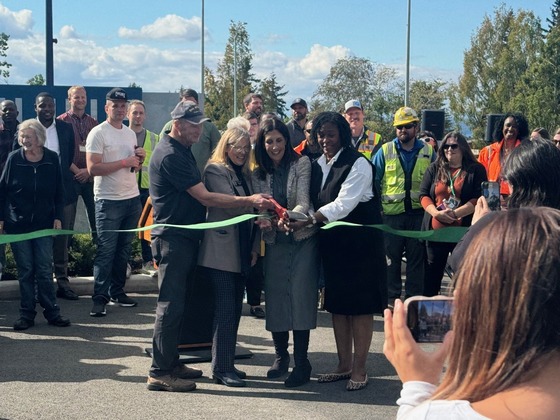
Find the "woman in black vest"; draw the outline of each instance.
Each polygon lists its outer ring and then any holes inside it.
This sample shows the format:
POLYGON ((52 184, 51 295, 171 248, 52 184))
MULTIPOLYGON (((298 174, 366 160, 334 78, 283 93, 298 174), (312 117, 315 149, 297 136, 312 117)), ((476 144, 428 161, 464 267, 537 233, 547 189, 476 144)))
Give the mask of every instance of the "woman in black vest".
MULTIPOLYGON (((331 313, 339 360, 337 368, 331 373, 319 375, 319 383, 349 379, 346 387, 348 391, 364 389, 368 382, 366 363, 372 336, 374 313, 381 313, 387 302, 386 279, 386 263, 382 233, 378 230, 366 227, 336 227, 321 230, 319 236, 319 247, 322 258, 325 278, 325 309, 331 313)), ((324 112, 315 117, 311 135, 322 147, 323 155, 312 164, 311 199, 316 210, 310 223, 324 224, 336 221, 343 221, 366 225, 381 223, 381 210, 379 194, 374 190, 375 169, 364 156, 349 146, 351 141, 350 127, 342 115, 334 112, 324 112)))

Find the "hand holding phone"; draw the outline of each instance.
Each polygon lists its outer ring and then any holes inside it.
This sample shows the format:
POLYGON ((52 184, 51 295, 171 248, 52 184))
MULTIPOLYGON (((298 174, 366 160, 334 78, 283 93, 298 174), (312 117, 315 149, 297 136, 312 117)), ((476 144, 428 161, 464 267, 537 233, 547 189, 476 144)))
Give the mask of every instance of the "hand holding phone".
POLYGON ((397 371, 399 377, 403 382, 414 381, 421 381, 430 383, 434 385, 438 383, 441 375, 443 366, 450 347, 452 337, 449 334, 443 344, 433 351, 424 351, 419 344, 415 342, 409 329, 406 323, 406 314, 404 305, 398 298, 395 302, 393 313, 388 308, 384 312, 384 327, 385 339, 383 349, 384 354, 397 371))

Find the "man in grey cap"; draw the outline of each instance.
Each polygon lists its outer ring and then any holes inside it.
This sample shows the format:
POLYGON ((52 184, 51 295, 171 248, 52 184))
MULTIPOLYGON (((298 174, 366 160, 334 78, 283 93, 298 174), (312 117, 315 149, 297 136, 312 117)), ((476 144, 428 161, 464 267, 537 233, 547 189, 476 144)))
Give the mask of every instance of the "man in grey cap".
MULTIPOLYGON (((192 146, 191 150, 196 161, 200 172, 202 172, 220 139, 221 135, 217 127, 208 119, 201 124, 203 126, 201 135, 199 141, 192 146)), ((195 102, 197 105, 199 102, 199 97, 197 92, 194 89, 188 88, 180 91, 180 100, 184 102, 189 101, 195 102)), ((172 120, 165 124, 159 136, 161 138, 165 133, 167 131, 171 130, 172 120)))
POLYGON ((293 118, 286 124, 288 128, 290 135, 290 142, 293 148, 297 146, 306 138, 304 130, 307 122, 308 107, 306 101, 301 98, 297 98, 292 102, 291 106, 293 118))
POLYGON ((123 290, 126 280, 127 263, 132 249, 133 233, 115 232, 115 230, 126 230, 136 228, 141 211, 141 207, 135 171, 140 169, 146 154, 143 148, 137 147, 136 134, 122 123, 127 113, 128 100, 126 91, 120 88, 115 88, 107 93, 105 108, 107 120, 94 127, 87 136, 86 145, 86 162, 88 171, 94 178, 95 213, 97 236, 97 250, 94 262, 94 292, 92 298, 94 303, 90 315, 94 317, 101 317, 106 315, 105 305, 111 301, 122 306, 134 307, 137 302, 128 297, 123 290))
MULTIPOLYGON (((153 152, 149 163, 150 195, 152 199, 154 224, 179 225, 187 225, 205 222, 206 206, 228 208, 252 206, 259 209, 272 208, 272 203, 259 193, 248 197, 208 192, 201 180, 201 176, 190 147, 198 142, 203 128, 203 122, 207 121, 195 102, 183 101, 178 104, 171 114, 173 120, 171 130, 163 135, 153 152)), ((191 379, 201 377, 202 371, 188 367, 179 362, 178 343, 181 325, 184 316, 187 286, 191 281, 196 266, 199 244, 203 231, 160 226, 152 230, 152 252, 159 269, 159 291, 154 328, 152 362, 147 382, 148 390, 187 392, 195 389, 196 385, 191 379)))

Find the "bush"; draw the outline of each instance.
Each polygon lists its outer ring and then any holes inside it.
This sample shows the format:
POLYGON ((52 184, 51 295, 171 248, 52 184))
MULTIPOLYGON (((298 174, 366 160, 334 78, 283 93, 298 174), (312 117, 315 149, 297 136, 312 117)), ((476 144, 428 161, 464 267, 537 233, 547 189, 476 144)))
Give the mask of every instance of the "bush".
MULTIPOLYGON (((75 277, 93 276, 93 263, 96 252, 96 247, 93 242, 92 238, 90 234, 74 234, 69 249, 68 275, 75 277)), ((2 280, 18 280, 17 266, 10 246, 8 243, 6 246, 6 265, 3 269, 2 280)), ((142 267, 142 262, 140 240, 136 236, 132 245, 131 265, 134 272, 138 272, 142 267)))
POLYGON ((17 280, 17 268, 13 253, 9 244, 6 244, 5 252, 6 258, 6 264, 2 271, 2 280, 17 280))
POLYGON ((96 251, 96 247, 93 242, 92 238, 90 234, 75 234, 71 240, 71 246, 69 249, 68 276, 93 276, 93 262, 96 251))

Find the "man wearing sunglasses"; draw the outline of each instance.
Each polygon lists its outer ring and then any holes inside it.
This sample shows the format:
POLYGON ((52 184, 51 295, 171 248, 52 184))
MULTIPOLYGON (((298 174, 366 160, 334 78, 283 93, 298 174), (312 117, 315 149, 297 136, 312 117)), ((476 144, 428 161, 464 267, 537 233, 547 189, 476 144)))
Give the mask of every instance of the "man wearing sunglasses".
MULTIPOLYGON (((396 138, 382 145, 380 150, 374 156, 373 163, 376 168, 376 186, 381 195, 384 217, 384 223, 397 230, 420 231, 424 212, 419 199, 420 185, 424 174, 436 156, 431 145, 417 138, 419 127, 419 119, 417 113, 410 107, 402 107, 395 113, 393 125, 396 130, 396 138)), ((423 293, 425 248, 419 240, 386 233, 385 240, 387 263, 388 302, 391 307, 395 299, 401 298, 402 289, 401 270, 401 262, 404 251, 406 258, 406 271, 405 298, 423 293)))

